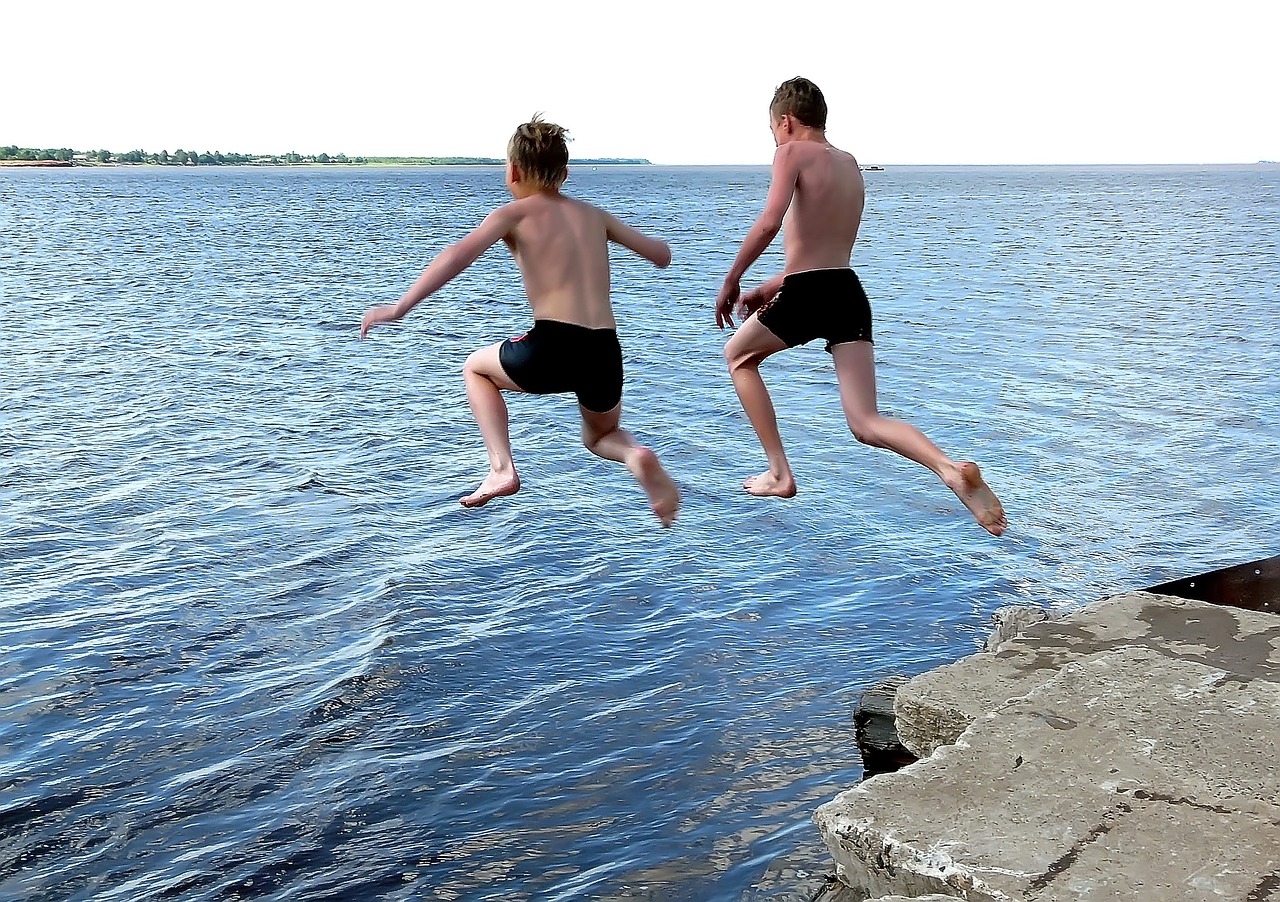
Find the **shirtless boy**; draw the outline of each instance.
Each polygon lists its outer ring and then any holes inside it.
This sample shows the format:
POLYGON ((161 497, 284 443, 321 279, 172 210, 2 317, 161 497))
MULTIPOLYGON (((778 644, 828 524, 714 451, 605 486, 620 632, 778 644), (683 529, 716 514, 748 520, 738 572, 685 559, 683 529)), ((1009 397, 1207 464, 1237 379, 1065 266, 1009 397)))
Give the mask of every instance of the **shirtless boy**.
POLYGON ((822 337, 834 361, 842 404, 849 427, 858 442, 889 449, 930 469, 954 492, 984 529, 999 537, 1008 525, 1002 506, 974 463, 953 461, 915 426, 881 416, 877 409, 870 305, 850 262, 864 207, 864 183, 856 158, 829 143, 825 134, 827 107, 820 89, 805 78, 794 78, 778 87, 770 107, 770 125, 777 147, 764 211, 749 231, 718 293, 715 312, 718 327, 734 326, 733 313, 745 320, 726 344, 724 352, 739 399, 763 447, 770 468, 743 483, 752 495, 790 497, 796 494, 796 481, 784 452, 773 404, 758 369, 762 361, 778 352, 822 337), (739 281, 781 230, 786 216, 784 271, 742 294, 739 281))
POLYGON ((490 471, 477 490, 459 500, 465 507, 478 507, 497 497, 516 494, 521 484, 513 461, 504 391, 538 394, 574 392, 579 402, 583 442, 594 455, 624 464, 646 492, 652 510, 664 526, 672 525, 680 503, 677 487, 654 454, 620 426, 623 363, 611 304, 608 242, 614 241, 662 268, 670 265, 671 253, 667 243, 646 236, 594 206, 562 195, 559 189, 567 177, 568 153, 565 129, 537 118, 518 127, 509 143, 505 182, 514 200, 491 212, 471 233, 436 256, 397 304, 371 308, 363 317, 361 338, 376 324, 400 320, 419 303, 457 276, 500 239, 506 244, 519 267, 535 321, 528 333, 471 353, 463 368, 467 397, 488 451, 490 471))

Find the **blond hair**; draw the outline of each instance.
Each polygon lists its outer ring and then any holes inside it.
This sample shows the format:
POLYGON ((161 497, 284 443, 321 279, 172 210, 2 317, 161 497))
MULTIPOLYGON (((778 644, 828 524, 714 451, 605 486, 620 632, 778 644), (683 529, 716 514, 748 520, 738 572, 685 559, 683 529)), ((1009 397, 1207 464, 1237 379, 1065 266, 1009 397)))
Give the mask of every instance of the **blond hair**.
POLYGON ((556 188, 566 180, 569 155, 567 146, 568 134, 564 127, 541 120, 541 114, 535 114, 530 121, 519 125, 509 142, 508 157, 524 178, 539 188, 556 188))

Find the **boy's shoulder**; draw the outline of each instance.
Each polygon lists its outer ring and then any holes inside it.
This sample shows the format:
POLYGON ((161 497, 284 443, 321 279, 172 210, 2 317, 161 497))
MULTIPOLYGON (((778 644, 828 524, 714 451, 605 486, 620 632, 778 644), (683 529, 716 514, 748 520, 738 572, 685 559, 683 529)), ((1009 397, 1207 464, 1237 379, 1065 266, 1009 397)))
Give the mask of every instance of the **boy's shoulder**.
POLYGON ((802 159, 834 156, 840 158, 855 161, 853 154, 827 141, 793 141, 778 147, 778 158, 789 158, 802 159))
POLYGON ((798 141, 793 141, 779 145, 775 153, 773 167, 776 172, 796 171, 807 167, 814 160, 822 155, 822 148, 812 142, 798 141))
POLYGON ((860 166, 853 154, 827 142, 805 142, 797 141, 780 146, 775 165, 775 171, 792 173, 796 176, 805 171, 826 172, 860 172, 860 166))
POLYGON ((571 228, 577 231, 585 228, 588 232, 598 229, 602 235, 607 235, 610 225, 610 214, 593 204, 558 192, 541 192, 511 201, 491 214, 500 216, 514 229, 533 229, 538 230, 571 228))
POLYGON ((514 198, 493 209, 488 215, 492 219, 503 221, 512 226, 516 225, 531 216, 537 216, 538 212, 561 206, 561 195, 549 196, 541 193, 514 198))
POLYGON ((566 194, 556 192, 552 194, 541 194, 525 199, 530 200, 541 199, 538 206, 543 209, 557 209, 561 214, 586 220, 599 220, 604 221, 609 215, 604 209, 592 203, 566 194))
POLYGON ((570 195, 559 193, 555 196, 559 201, 582 211, 600 213, 604 212, 601 208, 592 203, 570 195))
POLYGON ((544 209, 554 207, 599 211, 599 208, 587 202, 562 193, 558 191, 552 192, 540 192, 508 201, 503 207, 518 210, 544 209))

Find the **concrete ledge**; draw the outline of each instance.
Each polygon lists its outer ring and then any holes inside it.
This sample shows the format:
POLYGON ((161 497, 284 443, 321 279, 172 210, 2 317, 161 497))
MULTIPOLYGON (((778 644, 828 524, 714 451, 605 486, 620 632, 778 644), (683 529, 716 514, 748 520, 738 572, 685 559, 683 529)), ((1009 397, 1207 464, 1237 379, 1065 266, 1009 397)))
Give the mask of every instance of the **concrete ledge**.
POLYGON ((995 649, 915 679, 898 691, 899 707, 916 726, 898 725, 902 739, 933 756, 865 782, 818 809, 815 819, 845 885, 869 897, 896 894, 918 899, 931 893, 983 902, 1128 899, 1257 902, 1280 901, 1280 754, 1280 620, 1274 616, 1137 592, 1106 600, 1062 619, 1033 624, 995 649))
POLYGON ((1275 641, 1280 640, 1280 621, 1273 615, 1135 591, 1100 601, 1061 618, 1029 623, 1013 638, 1002 637, 985 651, 921 675, 898 687, 894 707, 897 734, 903 745, 919 758, 928 757, 938 747, 952 743, 978 717, 1048 681, 1064 664, 1123 647, 1159 648, 1166 657, 1207 662, 1230 672, 1249 673, 1261 664, 1280 662, 1275 641))

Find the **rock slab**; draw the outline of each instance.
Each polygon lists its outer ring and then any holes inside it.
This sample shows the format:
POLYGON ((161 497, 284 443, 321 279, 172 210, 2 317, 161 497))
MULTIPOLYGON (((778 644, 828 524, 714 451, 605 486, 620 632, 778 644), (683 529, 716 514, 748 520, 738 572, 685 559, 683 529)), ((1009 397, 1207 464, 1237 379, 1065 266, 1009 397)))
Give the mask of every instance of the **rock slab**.
POLYGON ((1133 593, 1097 603, 1060 620, 1037 623, 990 651, 912 681, 898 690, 898 706, 923 712, 912 740, 933 754, 899 771, 866 781, 818 809, 815 819, 843 884, 868 897, 941 895, 983 902, 1132 899, 1165 901, 1280 902, 1280 617, 1143 593, 1133 593))

